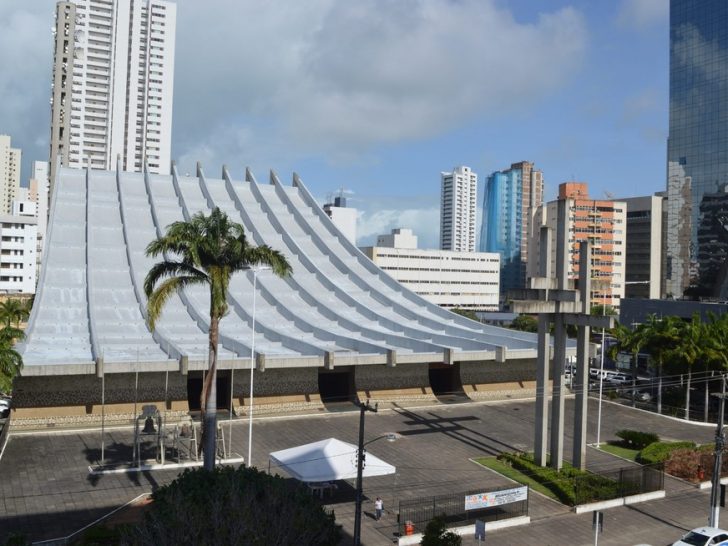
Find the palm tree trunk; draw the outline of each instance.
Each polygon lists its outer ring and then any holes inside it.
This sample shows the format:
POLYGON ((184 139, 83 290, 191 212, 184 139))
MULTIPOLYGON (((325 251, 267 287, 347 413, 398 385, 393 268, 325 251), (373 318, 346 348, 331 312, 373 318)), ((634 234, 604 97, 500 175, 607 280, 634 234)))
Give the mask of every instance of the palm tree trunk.
POLYGON ((212 471, 215 465, 217 413, 216 370, 217 353, 219 334, 219 318, 213 314, 210 319, 209 336, 209 369, 203 386, 202 401, 203 414, 202 433, 203 457, 204 469, 212 471))
POLYGON ((690 405, 690 401, 691 379, 691 370, 689 367, 688 372, 687 385, 686 394, 685 417, 686 420, 690 420, 690 415, 689 411, 690 405))
POLYGON ((657 410, 658 414, 662 414, 662 368, 661 363, 658 366, 658 381, 657 404, 657 410))
POLYGON ((637 352, 634 352, 631 364, 632 386, 632 407, 636 407, 636 389, 637 367, 637 352))

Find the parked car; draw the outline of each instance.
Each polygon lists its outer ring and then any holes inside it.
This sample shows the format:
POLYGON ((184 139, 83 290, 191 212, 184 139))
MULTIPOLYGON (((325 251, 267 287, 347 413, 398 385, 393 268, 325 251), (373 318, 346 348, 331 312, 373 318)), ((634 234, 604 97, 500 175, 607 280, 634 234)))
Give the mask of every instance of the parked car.
POLYGON ((606 381, 614 385, 627 385, 632 383, 632 377, 624 373, 621 373, 617 373, 609 374, 606 379, 606 381))
POLYGON ((640 402, 650 402, 652 399, 652 395, 649 391, 640 389, 625 389, 621 394, 625 397, 629 399, 633 399, 640 402))
POLYGON ((673 546, 709 546, 728 545, 728 532, 718 528, 708 527, 700 527, 690 531, 679 540, 673 543, 673 546))
POLYGON ((10 399, 2 398, 0 398, 0 418, 5 418, 9 415, 11 403, 10 399))

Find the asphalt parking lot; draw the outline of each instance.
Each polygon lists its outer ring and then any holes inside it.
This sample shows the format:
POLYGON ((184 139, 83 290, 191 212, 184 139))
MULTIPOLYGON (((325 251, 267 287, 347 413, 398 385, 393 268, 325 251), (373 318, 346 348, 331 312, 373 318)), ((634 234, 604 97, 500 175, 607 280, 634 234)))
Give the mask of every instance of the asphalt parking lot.
MULTIPOLYGON (((395 513, 399 500, 512 484, 508 480, 473 463, 470 459, 518 449, 532 449, 534 410, 532 401, 513 401, 443 405, 405 409, 399 408, 366 414, 365 440, 369 441, 394 431, 402 436, 395 442, 375 441, 368 446, 369 452, 398 467, 396 475, 364 479, 363 540, 366 545, 391 544, 398 530, 395 513), (376 496, 383 498, 386 512, 379 522, 370 517, 376 496)), ((172 480, 178 472, 174 469, 141 473, 89 476, 88 465, 99 458, 100 431, 11 434, 0 464, 0 535, 17 531, 37 541, 65 536, 134 498, 172 480)), ((600 544, 669 544, 687 529, 707 523, 709 494, 677 480, 666 479, 667 498, 631 506, 608 510, 600 544)), ((357 443, 359 412, 338 412, 308 416, 264 418, 253 422, 253 465, 267 470, 269 452, 332 437, 352 443, 357 443)), ((530 525, 488 533, 485 544, 594 544, 590 514, 576 516, 566 507, 533 492, 529 502, 530 525)), ((713 441, 714 428, 670 419, 610 403, 603 404, 602 440, 612 439, 617 429, 628 428, 654 431, 666 439, 687 439, 702 443, 713 441)), ((326 499, 349 538, 353 531, 354 512, 353 489, 344 483, 333 499, 326 499)), ((108 450, 121 456, 129 451, 132 441, 131 429, 107 431, 106 442, 108 450)), ((615 468, 629 464, 604 452, 588 449, 588 469, 615 468)), ((247 454, 247 421, 233 422, 233 452, 247 454)), ((568 400, 566 418, 565 458, 570 459, 573 401, 568 400)), ((596 401, 589 401, 589 442, 596 441, 596 401)), ((478 543, 467 536, 463 544, 478 543)))

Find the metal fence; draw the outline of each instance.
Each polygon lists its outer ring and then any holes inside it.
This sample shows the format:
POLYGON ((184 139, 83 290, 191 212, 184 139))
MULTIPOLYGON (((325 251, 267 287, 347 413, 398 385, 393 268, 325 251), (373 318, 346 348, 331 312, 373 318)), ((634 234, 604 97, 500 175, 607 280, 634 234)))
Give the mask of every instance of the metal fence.
POLYGON ((528 492, 525 500, 518 501, 498 506, 469 510, 465 509, 465 496, 504 491, 514 488, 498 488, 482 489, 444 495, 404 500, 400 500, 398 522, 400 535, 405 535, 405 524, 412 523, 416 532, 423 532, 427 523, 436 517, 441 515, 446 523, 464 525, 474 523, 476 519, 487 521, 493 521, 528 515, 528 492))
POLYGON ((575 504, 578 505, 656 491, 664 489, 664 468, 662 464, 650 465, 620 468, 612 471, 604 471, 574 478, 575 498, 575 504))

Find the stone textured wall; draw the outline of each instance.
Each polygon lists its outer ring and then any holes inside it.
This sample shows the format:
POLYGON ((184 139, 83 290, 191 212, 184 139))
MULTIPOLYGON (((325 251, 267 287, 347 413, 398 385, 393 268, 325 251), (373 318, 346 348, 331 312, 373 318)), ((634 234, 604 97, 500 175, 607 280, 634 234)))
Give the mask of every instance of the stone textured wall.
MULTIPOLYGON (((262 372, 255 370, 254 383, 254 396, 270 396, 296 394, 309 394, 318 393, 318 368, 299 368, 273 369, 269 368, 262 372)), ((235 398, 247 397, 250 389, 250 374, 249 370, 235 370, 233 391, 235 398)))
POLYGON ((512 382, 517 381, 534 381, 536 377, 536 360, 535 359, 527 359, 509 360, 505 363, 500 363, 492 361, 468 362, 460 362, 460 368, 461 381, 463 385, 498 383, 512 382))
POLYGON ((355 367, 355 383, 357 390, 374 390, 397 389, 424 387, 429 387, 429 368, 428 364, 398 364, 392 368, 382 365, 367 365, 355 367))
MULTIPOLYGON (((29 376, 16 378, 13 393, 13 406, 20 408, 100 404, 102 396, 102 380, 94 375, 77 375, 73 376, 29 376)), ((167 400, 187 400, 187 377, 175 372, 169 372, 167 392, 165 397, 165 372, 139 373, 138 391, 135 387, 135 374, 107 374, 105 378, 105 400, 106 404, 134 402, 136 396, 137 402, 167 400)))

